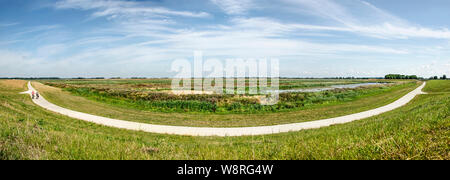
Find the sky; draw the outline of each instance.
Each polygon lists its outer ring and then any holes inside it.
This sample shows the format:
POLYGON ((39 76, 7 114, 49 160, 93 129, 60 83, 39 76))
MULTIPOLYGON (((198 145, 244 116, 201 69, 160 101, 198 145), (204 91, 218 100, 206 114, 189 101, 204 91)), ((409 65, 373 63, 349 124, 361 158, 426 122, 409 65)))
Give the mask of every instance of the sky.
POLYGON ((275 58, 280 60, 280 76, 289 77, 333 77, 337 76, 380 77, 390 73, 413 74, 424 77, 450 75, 450 1, 446 0, 290 0, 96 0, 0 0, 0 77, 118 77, 172 77, 175 73, 170 71, 171 63, 177 59, 193 59, 195 51, 203 51, 204 59, 215 58, 223 60, 229 58, 275 58))

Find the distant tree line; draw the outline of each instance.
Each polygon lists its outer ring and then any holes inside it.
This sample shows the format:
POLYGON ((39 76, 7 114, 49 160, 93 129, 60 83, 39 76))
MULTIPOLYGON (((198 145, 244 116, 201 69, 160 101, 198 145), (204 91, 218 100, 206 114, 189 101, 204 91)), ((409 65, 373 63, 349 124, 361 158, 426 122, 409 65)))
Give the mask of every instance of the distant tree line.
POLYGON ((433 76, 428 79, 439 79, 446 80, 447 79, 446 75, 444 75, 440 77, 436 76, 433 76))
POLYGON ((31 80, 35 80, 50 79, 62 79, 58 77, 0 77, 0 79, 16 79, 31 80))
POLYGON ((77 77, 73 78, 67 78, 70 79, 106 79, 103 77, 93 77, 89 78, 81 77, 77 77))
MULTIPOLYGON (((77 79, 81 80, 86 79, 123 79, 120 77, 113 77, 109 78, 101 77, 77 77, 69 78, 51 77, 0 77, 0 79, 14 79, 31 80, 44 80, 61 79, 77 79)), ((147 77, 132 77, 129 79, 147 79, 147 77)), ((166 78, 159 78, 162 79, 168 79, 166 78)))
POLYGON ((409 75, 393 74, 389 74, 385 76, 385 79, 420 79, 415 75, 409 75))
MULTIPOLYGON (((122 79, 122 77, 113 77, 109 78, 101 77, 96 77, 88 78, 82 77, 78 77, 76 78, 68 78, 71 79, 122 79)), ((132 77, 129 79, 148 79, 145 77, 132 77)))
POLYGON ((280 77, 280 79, 383 79, 383 77, 300 77, 302 78, 298 77, 280 77))
MULTIPOLYGON (((385 79, 425 79, 421 77, 417 77, 416 75, 409 75, 393 74, 389 74, 385 76, 385 79)), ((444 75, 440 77, 438 76, 433 76, 428 79, 441 79, 445 80, 447 79, 446 75, 444 75)))

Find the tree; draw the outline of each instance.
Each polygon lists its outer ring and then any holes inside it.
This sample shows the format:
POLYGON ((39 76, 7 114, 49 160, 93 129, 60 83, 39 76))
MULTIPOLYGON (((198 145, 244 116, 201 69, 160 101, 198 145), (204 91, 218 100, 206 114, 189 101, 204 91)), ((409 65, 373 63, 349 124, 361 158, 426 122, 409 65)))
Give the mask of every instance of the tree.
POLYGON ((447 75, 443 75, 442 79, 445 79, 443 80, 447 79, 446 76, 447 75))
POLYGON ((434 76, 434 79, 438 79, 438 76, 434 76))
POLYGON ((385 76, 385 79, 417 79, 419 78, 415 75, 407 75, 393 74, 389 74, 385 76))

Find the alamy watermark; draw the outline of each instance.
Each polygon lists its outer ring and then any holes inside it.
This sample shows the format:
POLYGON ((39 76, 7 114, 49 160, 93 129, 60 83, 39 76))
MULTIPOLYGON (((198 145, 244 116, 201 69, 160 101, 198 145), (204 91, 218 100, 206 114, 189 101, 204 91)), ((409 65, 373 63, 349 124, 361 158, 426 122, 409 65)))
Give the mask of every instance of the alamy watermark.
POLYGON ((194 61, 189 61, 185 59, 178 59, 172 62, 171 71, 177 73, 172 79, 171 89, 173 94, 224 94, 247 95, 258 95, 262 105, 272 105, 277 103, 279 98, 279 59, 245 59, 239 58, 220 60, 215 58, 211 59, 203 60, 203 53, 200 51, 194 51, 194 61))

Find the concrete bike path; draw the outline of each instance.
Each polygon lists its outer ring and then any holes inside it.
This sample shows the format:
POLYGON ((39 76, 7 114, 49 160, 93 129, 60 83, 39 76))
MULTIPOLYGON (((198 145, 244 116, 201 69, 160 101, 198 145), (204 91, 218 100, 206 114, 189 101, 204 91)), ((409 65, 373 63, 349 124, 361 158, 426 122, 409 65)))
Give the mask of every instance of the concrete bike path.
MULTIPOLYGON (((88 114, 67 109, 48 102, 42 95, 39 99, 33 99, 34 103, 50 111, 54 112, 74 118, 106 126, 131 130, 153 133, 194 136, 240 136, 263 135, 287 132, 318 128, 355 121, 381 114, 398 108, 410 102, 416 95, 423 94, 422 90, 426 83, 425 81, 423 84, 414 90, 392 103, 378 108, 358 113, 332 118, 305 122, 268 126, 248 127, 226 128, 191 127, 179 126, 155 125, 114 119, 88 114)), ((31 82, 28 82, 28 91, 21 93, 24 94, 31 94, 31 91, 37 91, 32 87, 31 82)))

